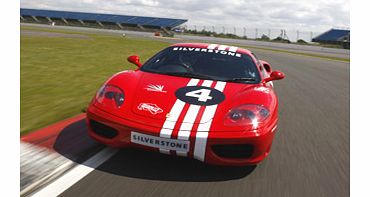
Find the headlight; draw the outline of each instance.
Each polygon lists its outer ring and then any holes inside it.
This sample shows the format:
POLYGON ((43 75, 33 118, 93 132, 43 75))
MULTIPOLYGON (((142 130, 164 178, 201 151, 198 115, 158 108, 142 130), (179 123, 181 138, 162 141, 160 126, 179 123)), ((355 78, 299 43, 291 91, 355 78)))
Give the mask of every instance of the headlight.
POLYGON ((105 85, 98 91, 95 98, 98 103, 106 107, 120 108, 124 101, 124 92, 119 88, 115 86, 111 85, 105 85))
POLYGON ((250 104, 244 104, 246 105, 241 105, 230 110, 227 114, 224 120, 224 124, 227 126, 251 126, 252 129, 256 129, 260 123, 264 121, 268 118, 270 114, 269 110, 264 107, 260 105, 250 104))

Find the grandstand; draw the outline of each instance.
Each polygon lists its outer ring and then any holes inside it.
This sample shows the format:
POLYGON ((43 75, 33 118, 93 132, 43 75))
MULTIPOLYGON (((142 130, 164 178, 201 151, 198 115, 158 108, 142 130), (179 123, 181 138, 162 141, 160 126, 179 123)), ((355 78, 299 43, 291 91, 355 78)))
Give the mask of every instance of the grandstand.
POLYGON ((343 45, 344 48, 349 48, 350 40, 350 30, 332 29, 330 29, 330 30, 323 33, 312 39, 312 42, 316 42, 326 44, 332 44, 343 45))
POLYGON ((107 14, 95 13, 73 12, 66 11, 44 10, 34 9, 30 9, 20 8, 20 18, 21 22, 36 23, 40 23, 58 25, 80 26, 93 27, 113 29, 118 29, 139 30, 146 31, 161 30, 166 31, 171 30, 180 25, 188 21, 185 19, 164 18, 154 17, 135 16, 123 15, 107 14))

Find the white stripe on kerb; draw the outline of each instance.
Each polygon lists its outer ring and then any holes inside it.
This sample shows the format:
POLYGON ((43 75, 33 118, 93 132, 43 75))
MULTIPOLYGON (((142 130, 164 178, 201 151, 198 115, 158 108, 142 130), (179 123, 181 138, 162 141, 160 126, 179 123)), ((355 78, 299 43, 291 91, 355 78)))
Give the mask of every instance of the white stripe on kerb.
POLYGON ((239 47, 230 46, 232 47, 229 47, 228 51, 232 52, 236 52, 238 48, 239 47))
MULTIPOLYGON (((183 140, 188 140, 193 126, 196 118, 199 112, 201 106, 199 105, 190 105, 190 106, 185 116, 182 124, 179 130, 178 135, 178 139, 183 140)), ((202 84, 201 86, 209 87, 212 85, 213 81, 209 80, 205 80, 202 84)), ((186 152, 178 151, 177 150, 178 155, 182 156, 186 156, 186 152)))
POLYGON ((77 164, 77 166, 68 171, 68 172, 53 182, 32 195, 32 196, 37 197, 42 197, 57 196, 59 195, 72 186, 102 164, 114 155, 117 151, 117 149, 105 148, 95 155, 86 161, 81 164, 77 164))
MULTIPOLYGON (((209 121, 203 124, 199 124, 196 136, 194 152, 194 158, 200 160, 200 161, 204 161, 206 145, 207 143, 208 134, 210 127, 211 127, 213 118, 217 109, 217 105, 210 105, 212 106, 207 106, 202 117, 201 123, 203 119, 203 121, 209 120, 209 121)), ((217 82, 215 89, 220 90, 222 93, 226 85, 226 82, 217 82)))
MULTIPOLYGON (((169 138, 170 138, 176 123, 185 105, 186 104, 182 101, 178 99, 177 99, 170 112, 170 115, 165 121, 160 132, 160 137, 169 138)), ((195 86, 198 84, 199 80, 200 79, 192 79, 188 82, 187 86, 195 86)), ((164 149, 160 149, 161 154, 162 153, 168 154, 171 152, 168 150, 164 149)))
POLYGON ((225 49, 229 46, 224 45, 220 45, 218 48, 218 50, 227 50, 225 49))
POLYGON ((210 49, 214 49, 219 45, 215 44, 211 44, 206 48, 210 49))

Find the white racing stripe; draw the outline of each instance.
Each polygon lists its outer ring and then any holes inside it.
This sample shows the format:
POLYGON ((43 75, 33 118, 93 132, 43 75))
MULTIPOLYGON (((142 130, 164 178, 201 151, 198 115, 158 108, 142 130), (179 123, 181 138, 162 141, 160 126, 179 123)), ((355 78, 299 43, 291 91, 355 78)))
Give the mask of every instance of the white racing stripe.
POLYGON ((218 50, 227 50, 225 49, 229 46, 224 45, 220 45, 218 48, 218 50))
POLYGON ((172 129, 170 128, 174 128, 174 127, 178 118, 181 113, 182 109, 184 108, 185 104, 184 102, 178 99, 177 99, 170 112, 171 116, 167 118, 164 124, 160 133, 160 137, 170 138, 172 133, 172 129))
POLYGON ((233 46, 221 45, 215 44, 211 44, 209 45, 208 45, 207 49, 216 49, 217 47, 217 50, 226 50, 228 47, 228 51, 233 52, 237 52, 238 47, 233 46))
MULTIPOLYGON (((198 129, 196 135, 195 145, 194 152, 194 158, 200 160, 200 161, 204 161, 206 147, 208 135, 209 130, 212 124, 212 121, 216 111, 218 105, 210 105, 212 106, 207 106, 202 117, 201 122, 203 122, 207 120, 211 120, 203 124, 199 124, 198 129)), ((220 90, 222 93, 226 85, 226 82, 217 82, 215 89, 220 90)))
POLYGON ((277 124, 276 126, 272 128, 271 132, 274 132, 277 128, 277 124))
POLYGON ((207 48, 210 49, 214 49, 219 45, 215 44, 210 44, 210 46, 209 44, 207 48))
MULTIPOLYGON (((185 116, 182 124, 180 127, 178 134, 178 139, 183 140, 188 140, 193 126, 196 118, 199 112, 201 106, 199 105, 190 105, 190 106, 185 116)), ((201 86, 209 87, 212 85, 213 81, 209 80, 205 80, 202 84, 201 86)), ((187 156, 187 152, 177 151, 177 155, 182 156, 187 156)))
MULTIPOLYGON (((185 105, 186 104, 182 101, 178 99, 177 99, 170 112, 170 115, 165 121, 160 132, 160 137, 169 138, 170 138, 176 123, 185 105)), ((198 84, 199 80, 200 79, 192 79, 188 82, 187 86, 195 86, 198 84)), ((164 149, 160 149, 160 152, 165 154, 169 154, 171 152, 168 150, 164 149)))
POLYGON ((179 130, 178 135, 178 139, 183 140, 188 140, 190 133, 196 118, 201 106, 199 105, 190 105, 190 106, 184 119, 179 130))
POLYGON ((231 48, 230 46, 228 51, 233 52, 237 52, 238 47, 231 46, 231 48))
POLYGON ((32 196, 37 197, 46 197, 57 196, 59 195, 72 186, 91 172, 96 168, 102 164, 115 154, 117 150, 118 149, 106 148, 101 151, 83 163, 78 165, 56 180, 50 184, 32 195, 32 196))

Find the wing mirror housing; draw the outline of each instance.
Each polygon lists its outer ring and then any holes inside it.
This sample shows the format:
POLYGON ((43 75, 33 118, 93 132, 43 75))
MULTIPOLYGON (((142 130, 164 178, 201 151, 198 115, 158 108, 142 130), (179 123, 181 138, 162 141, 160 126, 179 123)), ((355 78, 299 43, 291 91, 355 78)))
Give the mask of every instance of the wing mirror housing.
POLYGON ((143 65, 140 63, 140 59, 139 56, 135 55, 131 55, 133 56, 130 56, 127 58, 128 62, 129 62, 136 65, 136 66, 140 67, 143 65))
POLYGON ((267 72, 269 74, 271 74, 272 70, 272 69, 271 65, 267 62, 263 60, 260 60, 260 62, 264 68, 267 72))
POLYGON ((270 77, 264 79, 263 82, 263 83, 267 83, 267 82, 275 80, 279 80, 285 78, 285 74, 280 71, 273 71, 272 73, 271 71, 270 77))

